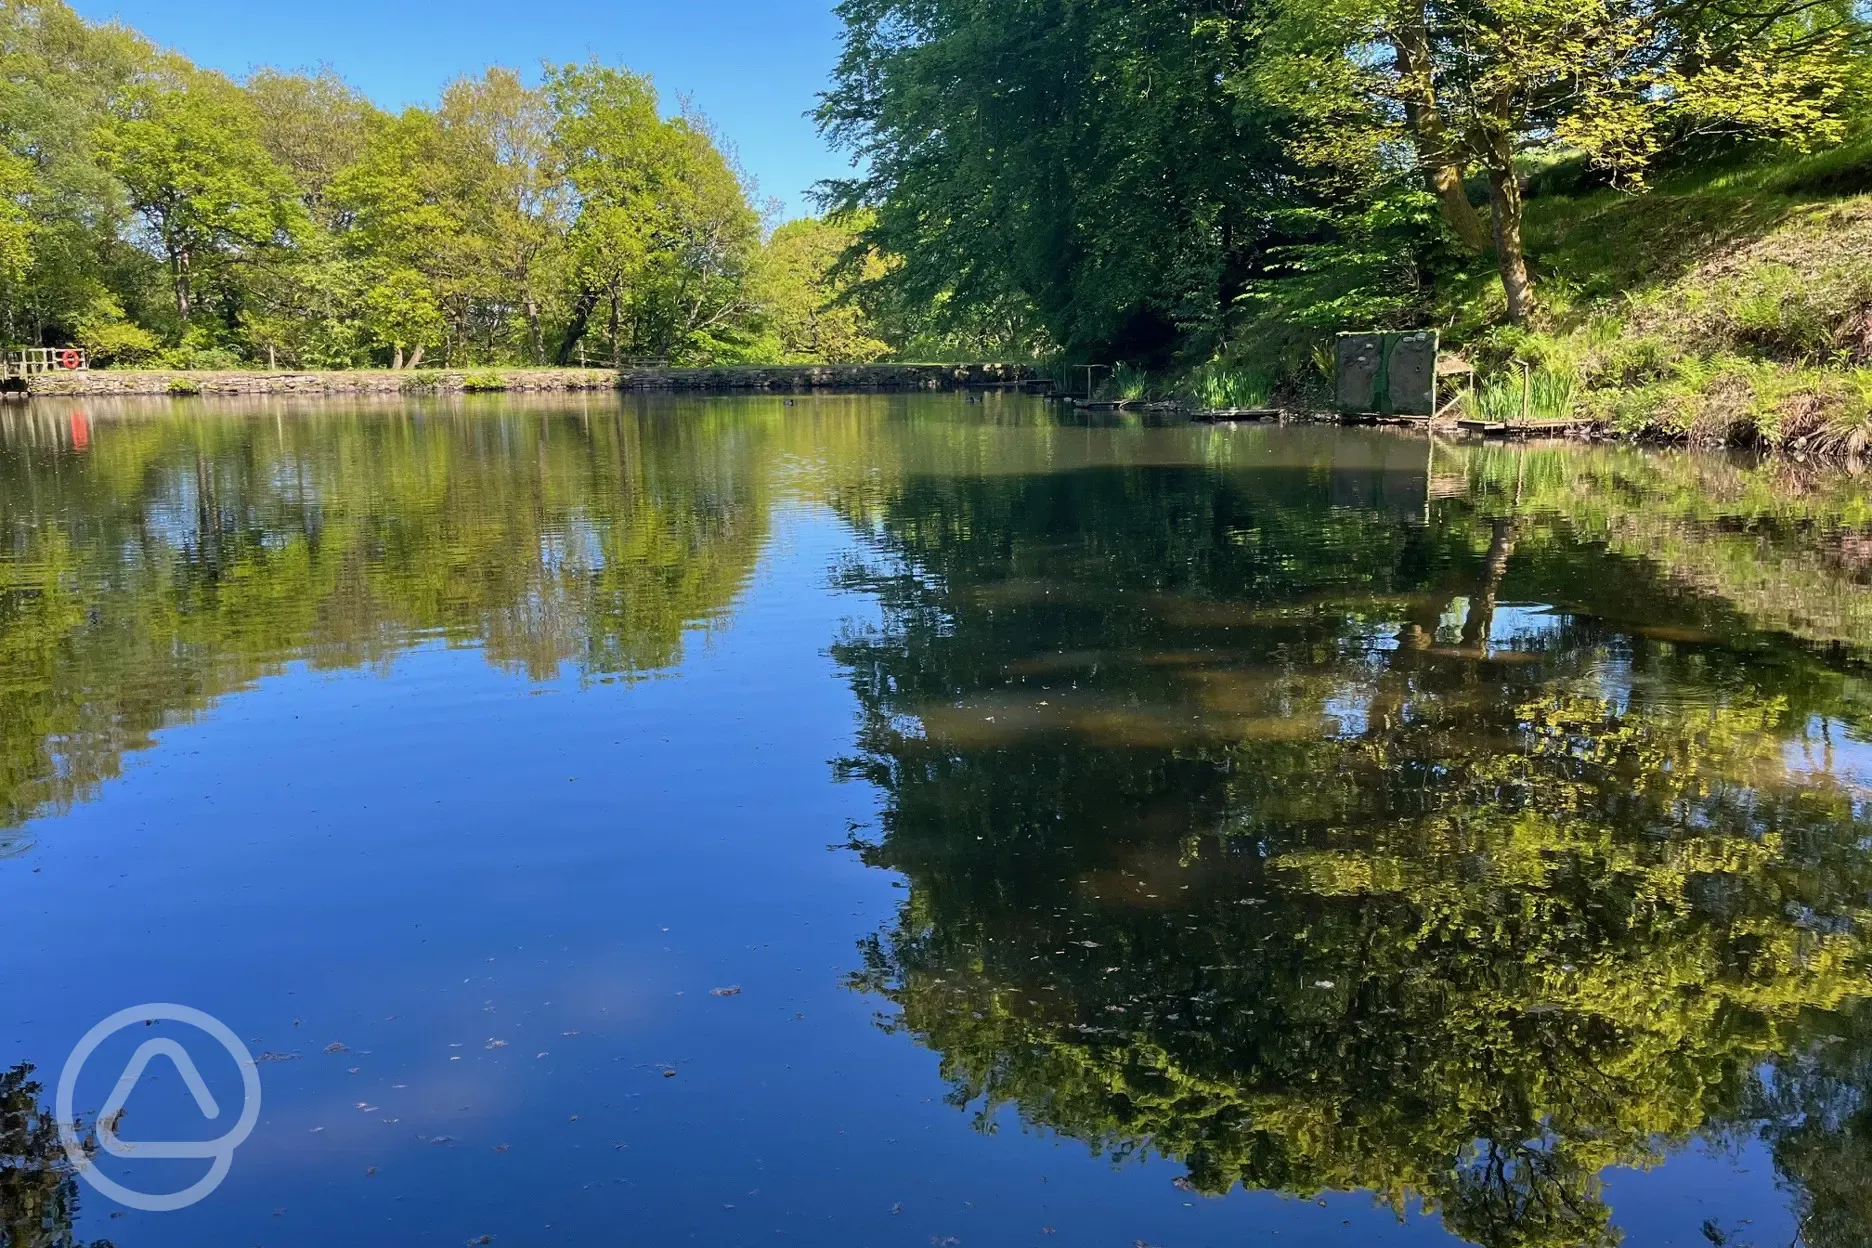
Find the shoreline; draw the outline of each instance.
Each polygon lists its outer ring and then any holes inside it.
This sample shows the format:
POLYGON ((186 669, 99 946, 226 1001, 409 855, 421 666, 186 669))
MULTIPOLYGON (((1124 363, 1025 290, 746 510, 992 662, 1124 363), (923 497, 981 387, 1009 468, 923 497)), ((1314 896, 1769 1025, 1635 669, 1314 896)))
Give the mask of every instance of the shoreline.
POLYGON ((328 371, 253 371, 105 370, 43 373, 16 380, 9 398, 189 397, 200 396, 332 396, 491 393, 660 392, 711 393, 849 391, 936 391, 1015 386, 1037 379, 1033 366, 1009 363, 764 366, 629 369, 513 368, 328 371))
MULTIPOLYGON (((907 364, 701 367, 626 370, 557 368, 271 372, 248 371, 108 370, 50 373, 15 379, 0 399, 20 404, 35 399, 204 398, 277 397, 302 399, 449 396, 504 393, 530 395, 589 393, 724 395, 835 393, 919 393, 992 390, 1039 395, 1033 388, 1046 382, 1031 364, 987 363, 930 365, 907 364)), ((1172 415, 1220 429, 1259 423, 1385 427, 1477 442, 1619 444, 1645 448, 1743 452, 1817 465, 1848 464, 1853 458, 1803 445, 1752 445, 1620 430, 1602 421, 1583 419, 1546 426, 1468 429, 1452 419, 1350 417, 1323 409, 1272 408, 1237 415, 1206 411, 1185 400, 1102 405, 1083 409, 1092 414, 1115 415, 1107 406, 1160 417, 1172 415)))

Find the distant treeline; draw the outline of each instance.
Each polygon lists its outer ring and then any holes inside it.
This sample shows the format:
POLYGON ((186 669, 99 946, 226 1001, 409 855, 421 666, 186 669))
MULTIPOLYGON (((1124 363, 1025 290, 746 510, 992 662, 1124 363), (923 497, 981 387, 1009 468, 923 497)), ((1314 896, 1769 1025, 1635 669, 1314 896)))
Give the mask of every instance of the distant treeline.
MULTIPOLYGON (((503 68, 447 85, 436 108, 384 113, 332 72, 255 71, 240 81, 198 67, 119 25, 86 23, 59 0, 7 0, 0 8, 0 343, 87 347, 95 364, 221 367, 271 363, 298 368, 576 362, 652 356, 686 363, 868 361, 891 350, 865 312, 842 298, 852 230, 830 221, 798 220, 768 233, 754 187, 704 117, 687 106, 666 116, 648 78, 597 63, 546 67, 537 86, 503 68)), ((862 254, 847 267, 862 278, 862 254)))

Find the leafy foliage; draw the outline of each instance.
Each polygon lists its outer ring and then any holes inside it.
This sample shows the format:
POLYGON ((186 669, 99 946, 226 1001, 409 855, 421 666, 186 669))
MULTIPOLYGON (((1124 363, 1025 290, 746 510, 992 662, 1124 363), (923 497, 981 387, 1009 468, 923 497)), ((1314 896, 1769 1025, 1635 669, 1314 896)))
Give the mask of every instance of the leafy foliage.
POLYGON ((1275 116, 1232 87, 1249 52, 1246 39, 1186 5, 1164 0, 1065 0, 1044 4, 1009 4, 986 0, 844 0, 845 52, 818 116, 827 134, 850 149, 864 173, 827 189, 837 206, 875 211, 866 241, 903 262, 886 279, 909 302, 935 311, 946 328, 1012 319, 1030 340, 1081 358, 1162 366, 1178 353, 1203 353, 1226 338, 1250 279, 1267 264, 1271 211, 1304 196, 1278 143, 1275 116))
POLYGON ((267 364, 308 367, 455 365, 653 356, 684 362, 882 353, 860 305, 839 303, 847 331, 810 342, 775 327, 825 303, 839 256, 784 240, 772 261, 752 188, 703 117, 688 109, 668 118, 647 79, 599 64, 548 67, 538 87, 500 67, 448 85, 438 107, 384 114, 333 74, 256 70, 242 83, 196 68, 119 27, 86 24, 58 0, 21 0, 0 11, 0 339, 41 344, 84 343, 102 364, 267 364))
POLYGON ((1613 273, 1551 274, 1529 225, 1564 167, 1576 192, 1606 187, 1627 198, 1689 162, 1817 152, 1809 184, 1850 194, 1866 162, 1824 152, 1866 124, 1872 26, 1853 1, 1517 0, 1512 4, 1406 0, 1132 1, 844 0, 845 53, 818 115, 824 132, 851 152, 860 174, 826 188, 832 203, 875 212, 866 241, 901 260, 880 284, 954 327, 1013 314, 1030 342, 1085 363, 1129 363, 1160 372, 1244 357, 1294 380, 1323 336, 1349 328, 1441 323, 1473 336, 1495 320, 1533 326, 1586 280, 1605 285, 1613 273))

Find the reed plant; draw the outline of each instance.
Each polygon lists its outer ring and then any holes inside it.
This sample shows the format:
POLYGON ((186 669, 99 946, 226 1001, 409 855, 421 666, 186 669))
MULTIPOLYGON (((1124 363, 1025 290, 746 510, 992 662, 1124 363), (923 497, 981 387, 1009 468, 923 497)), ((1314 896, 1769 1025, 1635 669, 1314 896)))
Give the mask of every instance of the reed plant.
POLYGON ((1271 400, 1274 384, 1272 376, 1267 372, 1254 368, 1215 361, 1197 368, 1191 375, 1190 388, 1193 397, 1198 404, 1208 409, 1250 409, 1267 407, 1271 400))

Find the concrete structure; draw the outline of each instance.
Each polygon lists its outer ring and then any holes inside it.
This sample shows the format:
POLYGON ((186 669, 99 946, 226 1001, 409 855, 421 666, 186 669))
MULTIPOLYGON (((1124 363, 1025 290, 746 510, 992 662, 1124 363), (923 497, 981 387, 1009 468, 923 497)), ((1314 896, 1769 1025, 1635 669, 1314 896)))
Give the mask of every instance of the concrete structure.
POLYGON ((1338 336, 1336 354, 1336 407, 1342 413, 1430 417, 1437 412, 1437 366, 1440 336, 1433 330, 1404 333, 1351 333, 1338 336))

